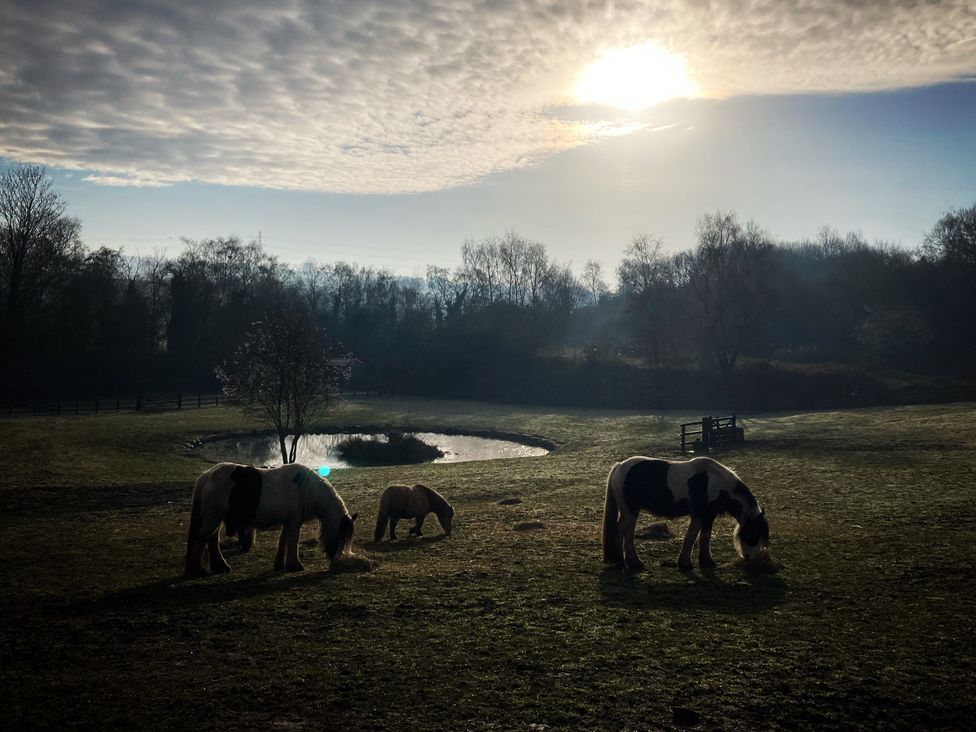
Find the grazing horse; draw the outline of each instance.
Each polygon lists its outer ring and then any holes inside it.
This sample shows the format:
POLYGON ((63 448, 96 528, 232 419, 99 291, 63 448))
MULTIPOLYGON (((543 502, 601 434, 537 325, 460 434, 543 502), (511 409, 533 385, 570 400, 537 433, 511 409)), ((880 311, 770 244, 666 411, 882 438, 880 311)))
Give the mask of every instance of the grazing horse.
POLYGON ((765 513, 747 487, 731 469, 709 458, 700 457, 685 461, 673 461, 636 456, 615 464, 608 477, 603 523, 603 562, 625 564, 632 570, 644 569, 644 565, 637 556, 634 543, 634 533, 638 514, 643 508, 658 516, 670 518, 691 515, 691 521, 677 559, 678 568, 691 569, 691 553, 697 537, 699 542, 699 566, 712 569, 715 565, 710 553, 711 530, 716 515, 730 513, 738 523, 733 535, 734 546, 740 555, 747 560, 756 558, 769 541, 769 528, 765 513))
POLYGON ((298 557, 297 549, 301 524, 316 517, 320 522, 320 544, 330 561, 349 554, 356 515, 350 516, 343 502, 330 483, 305 466, 292 464, 270 469, 263 469, 230 463, 220 463, 199 476, 194 487, 186 556, 186 577, 204 575, 203 550, 209 548, 210 571, 216 574, 231 571, 219 548, 218 532, 221 522, 235 529, 242 539, 246 536, 253 538, 253 529, 282 528, 274 563, 275 570, 301 571, 304 567, 298 557))
POLYGON ((396 540, 396 525, 400 519, 415 519, 415 525, 409 529, 409 535, 422 536, 422 526, 427 515, 432 512, 436 514, 439 523, 447 536, 451 536, 454 510, 444 497, 435 491, 419 483, 412 488, 405 485, 391 485, 382 494, 373 541, 381 542, 388 522, 390 540, 396 540))

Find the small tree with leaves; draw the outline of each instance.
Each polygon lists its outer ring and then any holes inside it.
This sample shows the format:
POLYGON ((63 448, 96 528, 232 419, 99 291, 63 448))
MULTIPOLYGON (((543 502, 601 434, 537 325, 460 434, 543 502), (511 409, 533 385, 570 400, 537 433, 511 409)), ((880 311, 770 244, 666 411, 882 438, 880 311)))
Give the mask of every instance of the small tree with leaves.
POLYGON ((348 377, 351 359, 338 354, 322 330, 315 326, 309 314, 303 310, 278 310, 252 325, 246 333, 242 345, 214 371, 229 401, 263 418, 276 431, 284 464, 292 463, 296 460, 297 446, 309 427, 339 401, 342 386, 348 377))

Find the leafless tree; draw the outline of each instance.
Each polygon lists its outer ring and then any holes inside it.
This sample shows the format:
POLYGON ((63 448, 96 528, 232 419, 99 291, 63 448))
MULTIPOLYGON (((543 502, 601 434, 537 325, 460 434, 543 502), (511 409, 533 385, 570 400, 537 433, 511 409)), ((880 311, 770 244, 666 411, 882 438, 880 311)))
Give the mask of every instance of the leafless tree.
POLYGON ((42 166, 26 165, 10 169, 0 176, 0 278, 9 338, 15 337, 22 326, 24 314, 42 300, 49 289, 66 270, 66 260, 79 254, 82 249, 79 220, 66 215, 67 204, 53 188, 53 183, 42 166))
POLYGON ((329 345, 324 333, 313 325, 310 315, 304 311, 283 310, 272 313, 263 320, 253 324, 240 348, 215 371, 225 393, 232 402, 263 417, 278 437, 283 463, 292 463, 296 460, 297 447, 307 428, 328 411, 338 400, 342 385, 347 378, 350 361, 347 357, 339 357, 329 345))
POLYGON ((603 278, 601 263, 595 260, 589 259, 583 267, 582 278, 583 284, 587 291, 593 305, 599 304, 600 300, 609 293, 609 289, 603 278))
POLYGON ((727 375, 733 370, 747 340, 755 331, 771 298, 769 279, 772 245, 767 234, 752 221, 742 228, 733 212, 702 215, 698 223, 698 243, 696 249, 685 256, 684 267, 688 283, 698 305, 707 343, 721 371, 727 375))
POLYGON ((976 265, 976 202, 970 208, 949 211, 940 218, 931 231, 927 233, 921 249, 926 257, 935 261, 944 261, 971 267, 976 265))

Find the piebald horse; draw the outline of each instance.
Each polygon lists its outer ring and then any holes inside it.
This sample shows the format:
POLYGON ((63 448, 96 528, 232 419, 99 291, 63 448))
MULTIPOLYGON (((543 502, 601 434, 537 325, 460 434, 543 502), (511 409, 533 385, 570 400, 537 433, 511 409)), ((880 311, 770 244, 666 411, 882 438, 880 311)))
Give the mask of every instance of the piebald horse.
POLYGON ((316 518, 320 521, 320 544, 330 561, 347 555, 350 551, 356 515, 350 516, 345 505, 330 483, 308 468, 297 463, 269 469, 222 462, 199 476, 194 486, 185 565, 186 577, 204 575, 203 550, 209 549, 210 571, 215 574, 231 571, 219 548, 218 532, 221 521, 237 529, 242 538, 247 534, 253 539, 253 530, 282 527, 273 567, 277 570, 299 571, 305 569, 298 557, 297 549, 301 526, 306 521, 316 518))
POLYGON ((411 487, 404 485, 391 485, 384 492, 381 497, 374 537, 375 542, 381 542, 388 523, 390 540, 396 540, 396 527, 399 519, 415 519, 415 525, 409 529, 409 535, 421 536, 423 524, 427 514, 434 512, 446 536, 451 536, 454 510, 444 497, 434 490, 421 484, 411 487))
POLYGON ((731 469, 709 458, 700 457, 685 461, 672 461, 636 456, 615 464, 609 473, 604 512, 602 545, 604 562, 627 565, 632 571, 645 568, 635 551, 634 534, 638 513, 644 509, 658 516, 669 518, 690 515, 691 520, 677 559, 678 568, 691 569, 691 554, 697 538, 699 565, 703 568, 713 568, 715 564, 710 552, 712 526, 716 516, 725 513, 732 515, 738 523, 733 535, 733 543, 741 557, 753 560, 769 542, 769 528, 765 513, 747 487, 731 469))

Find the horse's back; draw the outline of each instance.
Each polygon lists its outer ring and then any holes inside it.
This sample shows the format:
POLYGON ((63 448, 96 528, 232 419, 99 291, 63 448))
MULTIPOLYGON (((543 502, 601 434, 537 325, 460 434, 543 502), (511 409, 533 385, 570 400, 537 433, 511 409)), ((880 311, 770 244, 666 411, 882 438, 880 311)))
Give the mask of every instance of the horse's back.
POLYGON ((696 457, 682 462, 643 456, 634 456, 615 465, 611 472, 610 487, 616 491, 616 497, 630 512, 635 514, 642 509, 663 517, 673 517, 725 510, 727 502, 739 481, 734 472, 720 463, 708 457, 696 457))
POLYGON ((670 475, 673 465, 670 461, 642 456, 634 456, 617 464, 612 471, 610 479, 610 489, 615 491, 616 498, 630 513, 636 515, 642 509, 662 517, 675 517, 689 514, 689 506, 686 495, 672 489, 670 475))
POLYGON ((384 492, 381 499, 391 513, 401 517, 415 517, 427 514, 429 507, 429 500, 425 489, 421 486, 410 487, 406 485, 395 484, 389 486, 384 492))
POLYGON ((275 468, 262 468, 234 463, 225 462, 217 464, 201 475, 201 499, 210 512, 237 525, 259 528, 267 528, 281 524, 295 515, 300 503, 298 480, 307 469, 299 465, 287 465, 275 468))

